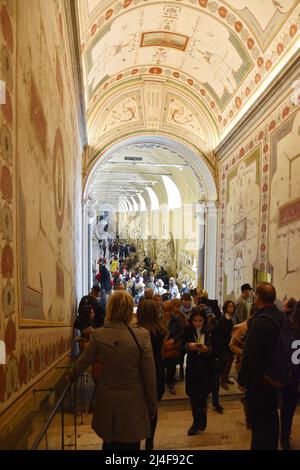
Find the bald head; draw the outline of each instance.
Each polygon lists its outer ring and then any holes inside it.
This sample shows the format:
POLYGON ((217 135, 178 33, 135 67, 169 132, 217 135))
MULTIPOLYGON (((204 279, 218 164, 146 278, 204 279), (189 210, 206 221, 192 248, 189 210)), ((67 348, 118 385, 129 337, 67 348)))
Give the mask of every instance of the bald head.
POLYGON ((274 287, 271 283, 266 282, 262 282, 257 285, 255 292, 255 304, 257 308, 260 308, 267 304, 273 304, 276 298, 276 291, 274 287))

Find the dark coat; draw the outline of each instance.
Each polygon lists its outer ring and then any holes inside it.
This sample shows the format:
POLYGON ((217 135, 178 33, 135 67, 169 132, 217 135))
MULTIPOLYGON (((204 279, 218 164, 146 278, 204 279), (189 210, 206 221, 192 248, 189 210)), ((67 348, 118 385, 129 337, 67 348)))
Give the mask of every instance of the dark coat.
POLYGON ((222 315, 218 304, 218 301, 213 299, 210 299, 202 297, 201 300, 201 304, 205 304, 209 307, 210 307, 217 320, 219 320, 220 319, 222 315))
POLYGON ((287 321, 284 313, 277 309, 276 305, 270 305, 258 310, 249 324, 247 332, 242 364, 238 377, 238 381, 241 386, 245 386, 246 388, 257 383, 264 382, 264 375, 267 362, 271 355, 278 336, 278 328, 269 320, 261 316, 261 314, 272 316, 281 326, 285 331, 287 327, 287 321))
POLYGON ((80 330, 81 331, 81 335, 84 336, 84 330, 91 327, 95 330, 96 326, 94 320, 89 319, 86 315, 82 315, 80 314, 77 318, 74 323, 74 327, 80 330))
POLYGON ((211 333, 205 333, 205 345, 209 347, 208 352, 204 353, 199 351, 188 351, 188 343, 195 342, 196 329, 192 325, 186 327, 184 330, 182 340, 182 347, 187 353, 187 361, 185 381, 185 387, 186 393, 192 400, 194 397, 201 398, 206 398, 212 391, 214 365, 213 367, 214 350, 211 333))
POLYGON ((108 293, 112 290, 110 273, 109 272, 105 265, 101 266, 99 273, 100 273, 100 281, 101 289, 105 290, 106 293, 108 293))
POLYGON ((164 334, 158 333, 154 334, 150 333, 152 347, 155 365, 156 371, 157 398, 160 401, 165 391, 165 369, 164 362, 162 357, 162 353, 164 334))
POLYGON ((174 341, 177 341, 181 339, 182 334, 183 330, 180 322, 178 318, 173 314, 171 314, 171 318, 169 323, 168 324, 168 331, 169 331, 167 339, 174 339, 174 341))
POLYGON ((80 310, 81 306, 86 305, 90 305, 92 306, 95 313, 95 316, 94 321, 97 328, 101 327, 104 323, 105 311, 102 305, 101 304, 99 299, 89 294, 81 298, 78 312, 80 316, 80 310))
POLYGON ((106 442, 116 441, 121 442, 136 442, 150 436, 151 429, 149 416, 154 414, 156 406, 156 389, 155 368, 149 332, 143 328, 131 326, 142 350, 142 356, 133 338, 125 324, 121 322, 109 322, 91 334, 89 344, 83 353, 76 362, 70 378, 77 379, 85 369, 99 358, 100 366, 100 375, 97 385, 92 427, 99 436, 106 442))
POLYGON ((214 332, 214 339, 215 343, 218 348, 220 355, 227 355, 231 353, 229 346, 231 338, 231 335, 233 327, 233 320, 229 320, 223 315, 216 324, 214 332))

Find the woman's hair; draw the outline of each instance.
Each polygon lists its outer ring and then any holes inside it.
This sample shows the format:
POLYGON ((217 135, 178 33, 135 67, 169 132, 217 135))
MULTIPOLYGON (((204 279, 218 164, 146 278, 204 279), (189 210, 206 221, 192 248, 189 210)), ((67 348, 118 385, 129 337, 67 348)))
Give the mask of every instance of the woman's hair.
POLYGON ((202 331, 207 331, 207 318, 206 314, 204 310, 202 310, 200 306, 195 306, 197 307, 193 307, 191 312, 190 319, 191 323, 196 316, 200 316, 204 319, 204 323, 202 329, 202 331))
POLYGON ((133 313, 134 301, 132 297, 128 292, 124 291, 115 291, 110 297, 106 306, 106 315, 105 319, 110 322, 116 321, 120 321, 129 324, 132 319, 133 313))
POLYGON ((182 301, 181 303, 181 299, 175 298, 171 300, 171 306, 172 310, 176 310, 180 308, 182 301))
POLYGON ((168 331, 167 327, 164 321, 159 318, 159 314, 155 304, 152 299, 145 299, 139 303, 137 309, 137 325, 141 326, 149 331, 154 334, 161 333, 167 333, 168 331))
POLYGON ((153 300, 155 301, 158 300, 162 301, 162 296, 160 294, 156 294, 153 296, 153 300))
POLYGON ((169 300, 165 301, 164 301, 162 305, 162 308, 163 312, 168 311, 166 312, 171 312, 172 308, 171 301, 169 300))
POLYGON ((289 298, 286 304, 286 308, 288 312, 293 312, 294 309, 297 303, 297 301, 294 297, 290 297, 292 298, 289 298))
POLYGON ((187 293, 186 293, 182 295, 181 298, 182 301, 187 301, 191 302, 192 298, 191 299, 191 294, 187 293))
POLYGON ((233 304, 235 308, 235 304, 234 301, 230 300, 228 300, 224 302, 222 309, 224 314, 228 311, 227 310, 229 304, 233 304))

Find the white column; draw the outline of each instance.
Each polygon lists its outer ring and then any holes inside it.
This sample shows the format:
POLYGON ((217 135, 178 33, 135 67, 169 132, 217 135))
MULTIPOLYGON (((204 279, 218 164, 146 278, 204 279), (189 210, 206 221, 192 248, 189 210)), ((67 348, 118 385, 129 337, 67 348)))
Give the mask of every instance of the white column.
POLYGON ((197 286, 201 286, 202 290, 204 288, 205 270, 205 220, 206 204, 202 203, 197 205, 196 211, 197 229, 197 273, 196 280, 197 286))
POLYGON ((217 251, 217 218, 218 214, 217 207, 215 202, 207 202, 206 205, 207 210, 206 217, 206 240, 205 273, 205 283, 204 287, 208 294, 209 298, 214 299, 216 298, 216 273, 217 251))
POLYGON ((86 295, 88 292, 88 225, 87 204, 87 200, 83 200, 82 203, 82 254, 81 252, 82 260, 82 295, 86 295))

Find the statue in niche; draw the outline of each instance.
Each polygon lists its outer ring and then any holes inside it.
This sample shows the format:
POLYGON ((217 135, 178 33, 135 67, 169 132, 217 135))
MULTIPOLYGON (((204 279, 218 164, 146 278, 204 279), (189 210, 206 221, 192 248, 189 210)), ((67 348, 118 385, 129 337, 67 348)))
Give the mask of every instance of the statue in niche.
POLYGON ((170 233, 170 238, 167 242, 166 247, 166 260, 165 264, 167 272, 172 275, 176 275, 176 267, 175 252, 175 248, 173 236, 171 232, 170 233))

